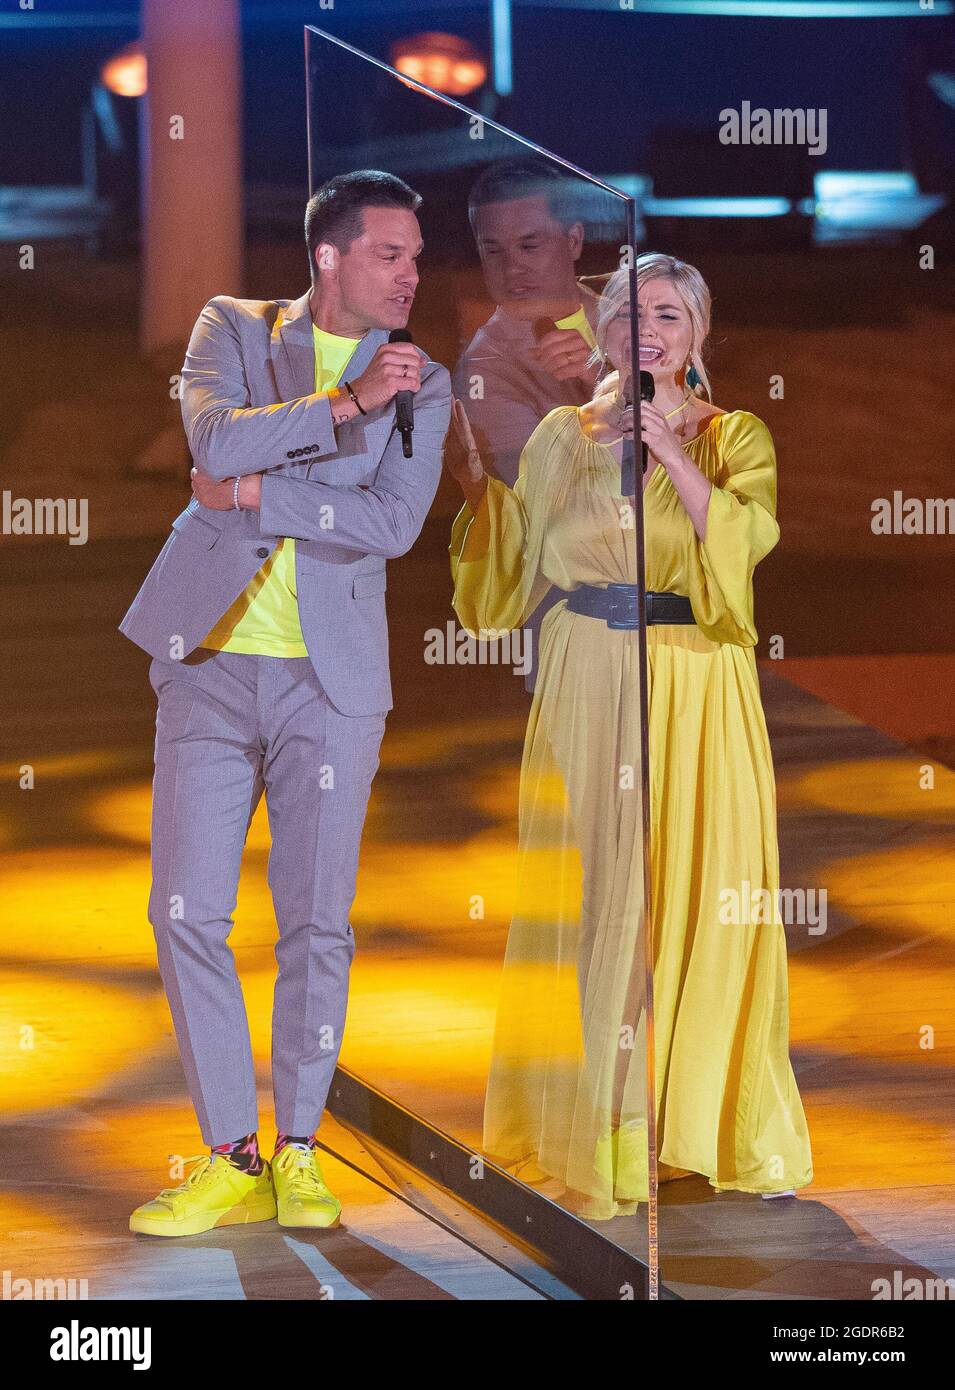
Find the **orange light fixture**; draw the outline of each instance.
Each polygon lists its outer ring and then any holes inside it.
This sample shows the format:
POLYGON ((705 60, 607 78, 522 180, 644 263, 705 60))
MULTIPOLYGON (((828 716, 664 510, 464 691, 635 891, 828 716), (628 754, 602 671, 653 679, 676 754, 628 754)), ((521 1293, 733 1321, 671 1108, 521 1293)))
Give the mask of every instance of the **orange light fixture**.
POLYGON ((487 66, 479 50, 471 43, 457 36, 441 32, 427 31, 394 42, 391 47, 391 63, 399 72, 436 90, 455 97, 466 95, 482 85, 487 77, 487 66))
POLYGON ((100 74, 103 85, 111 92, 118 96, 135 97, 144 95, 147 89, 147 61, 141 43, 134 41, 126 46, 103 64, 100 74))

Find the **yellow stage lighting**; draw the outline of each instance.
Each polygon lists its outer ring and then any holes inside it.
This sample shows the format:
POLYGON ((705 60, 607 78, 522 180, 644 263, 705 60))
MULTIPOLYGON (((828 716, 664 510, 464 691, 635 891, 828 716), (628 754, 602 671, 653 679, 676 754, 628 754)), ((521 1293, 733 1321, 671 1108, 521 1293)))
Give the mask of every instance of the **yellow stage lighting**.
POLYGON ((898 757, 836 762, 780 774, 777 779, 778 804, 781 812, 823 807, 849 815, 923 821, 955 821, 955 773, 936 761, 910 753, 898 757), (922 786, 924 765, 931 765, 933 786, 922 786))
POLYGON ((165 998, 157 991, 147 993, 104 982, 94 966, 85 979, 82 967, 72 964, 63 971, 0 970, 0 1104, 7 1119, 26 1112, 74 1106, 138 1073, 144 1081, 153 1068, 152 1050, 165 1047, 164 1037, 170 1026, 165 998))

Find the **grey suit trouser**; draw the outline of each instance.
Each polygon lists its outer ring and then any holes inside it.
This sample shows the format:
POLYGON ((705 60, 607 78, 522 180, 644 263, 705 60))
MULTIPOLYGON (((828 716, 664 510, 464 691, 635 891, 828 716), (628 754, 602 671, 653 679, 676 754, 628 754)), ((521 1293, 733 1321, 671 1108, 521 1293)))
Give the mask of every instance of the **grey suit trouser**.
POLYGON ((245 1004, 230 945, 241 858, 251 818, 264 789, 272 841, 267 873, 279 930, 275 950, 278 967, 272 1017, 272 1077, 277 1129, 293 1135, 311 1135, 318 1127, 341 1046, 354 941, 349 915, 355 896, 360 838, 387 715, 346 716, 330 703, 308 658, 283 658, 219 652, 195 663, 152 660, 149 678, 158 699, 152 822, 152 886, 148 910, 184 1070, 204 1142, 211 1146, 236 1139, 258 1129, 256 1084, 245 1004))

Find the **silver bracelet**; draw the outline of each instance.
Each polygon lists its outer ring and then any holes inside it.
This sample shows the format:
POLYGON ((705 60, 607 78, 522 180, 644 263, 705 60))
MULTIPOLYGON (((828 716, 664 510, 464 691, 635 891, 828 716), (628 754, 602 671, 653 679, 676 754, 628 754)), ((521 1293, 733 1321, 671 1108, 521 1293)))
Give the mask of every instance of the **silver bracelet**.
POLYGON ((239 475, 234 479, 233 492, 233 503, 234 509, 241 510, 238 498, 238 492, 240 480, 239 475))

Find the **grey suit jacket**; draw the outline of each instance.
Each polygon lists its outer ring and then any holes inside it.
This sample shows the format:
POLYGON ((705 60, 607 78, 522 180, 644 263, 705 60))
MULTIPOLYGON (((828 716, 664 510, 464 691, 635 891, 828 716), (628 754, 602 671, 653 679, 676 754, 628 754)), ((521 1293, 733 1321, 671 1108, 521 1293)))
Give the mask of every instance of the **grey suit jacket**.
MULTIPOLYGON (((179 659, 193 651, 244 589, 283 536, 295 538, 297 595, 303 636, 312 664, 331 702, 346 715, 380 713, 392 708, 385 599, 387 558, 404 554, 418 537, 440 480, 442 448, 450 417, 450 377, 446 368, 428 358, 415 399, 414 458, 404 459, 392 402, 335 428, 327 396, 315 394, 312 321, 307 292, 296 300, 257 301, 216 296, 204 306, 193 330, 182 371, 181 409, 195 465, 219 479, 264 471, 260 511, 212 510, 193 501, 172 521, 172 531, 118 629, 159 660, 179 659)), ((348 380, 360 375, 389 333, 371 328, 359 342, 343 374, 348 380)))

